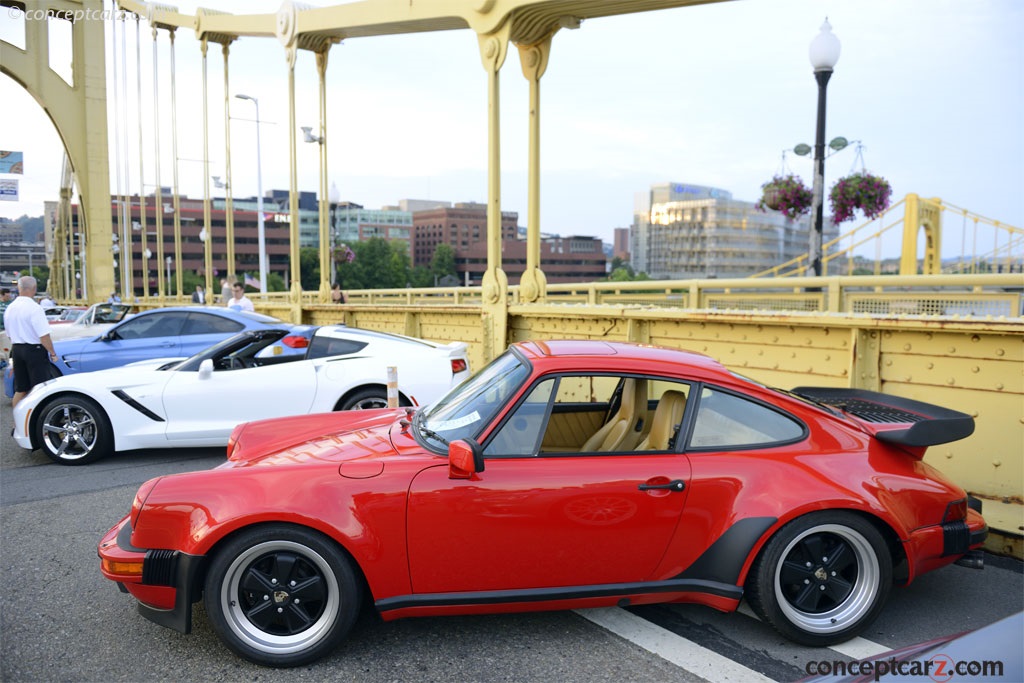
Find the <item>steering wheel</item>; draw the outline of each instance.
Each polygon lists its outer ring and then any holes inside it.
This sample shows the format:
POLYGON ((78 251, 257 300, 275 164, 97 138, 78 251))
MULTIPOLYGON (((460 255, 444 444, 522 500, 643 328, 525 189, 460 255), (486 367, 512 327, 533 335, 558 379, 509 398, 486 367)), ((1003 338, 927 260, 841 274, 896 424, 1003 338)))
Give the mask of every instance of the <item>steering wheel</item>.
POLYGON ((228 360, 228 370, 244 369, 249 367, 245 359, 235 356, 230 356, 224 360, 228 360))

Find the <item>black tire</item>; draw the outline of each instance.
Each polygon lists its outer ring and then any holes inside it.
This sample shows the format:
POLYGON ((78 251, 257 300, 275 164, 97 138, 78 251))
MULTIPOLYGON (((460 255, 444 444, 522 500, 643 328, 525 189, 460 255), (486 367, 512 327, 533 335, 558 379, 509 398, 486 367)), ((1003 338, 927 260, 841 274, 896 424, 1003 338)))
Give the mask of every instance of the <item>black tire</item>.
POLYGON ((113 452, 114 448, 113 432, 109 420, 100 406, 85 396, 70 394, 55 397, 41 407, 35 425, 36 443, 53 462, 63 465, 82 465, 90 463, 113 452))
MULTIPOLYGON (((388 407, 386 388, 381 387, 368 387, 356 391, 339 402, 334 410, 362 410, 384 408, 388 407)), ((400 397, 399 405, 407 405, 409 404, 400 397)))
POLYGON ((211 623, 223 642, 238 655, 257 664, 275 667, 295 667, 312 662, 331 652, 348 634, 358 614, 361 603, 361 589, 348 556, 331 540, 311 530, 282 523, 245 529, 218 549, 212 560, 205 581, 204 603, 211 623))
POLYGON ((884 607, 892 586, 892 565, 891 554, 881 533, 868 521, 852 512, 828 511, 809 514, 790 522, 777 532, 764 547, 752 567, 746 582, 746 596, 755 613, 790 640, 809 646, 826 646, 846 641, 862 632, 878 615, 884 607))

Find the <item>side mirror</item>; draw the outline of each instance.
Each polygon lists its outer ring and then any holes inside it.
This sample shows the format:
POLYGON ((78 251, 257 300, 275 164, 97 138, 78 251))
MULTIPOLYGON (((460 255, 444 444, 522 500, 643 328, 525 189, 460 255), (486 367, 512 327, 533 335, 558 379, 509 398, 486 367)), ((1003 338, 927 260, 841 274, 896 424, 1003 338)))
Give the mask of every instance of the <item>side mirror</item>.
POLYGON ((206 359, 201 362, 198 371, 198 376, 200 380, 208 379, 213 376, 214 368, 213 359, 206 359))
POLYGON ((480 445, 472 440, 455 440, 449 446, 449 479, 472 479, 476 473, 484 471, 484 461, 480 445))

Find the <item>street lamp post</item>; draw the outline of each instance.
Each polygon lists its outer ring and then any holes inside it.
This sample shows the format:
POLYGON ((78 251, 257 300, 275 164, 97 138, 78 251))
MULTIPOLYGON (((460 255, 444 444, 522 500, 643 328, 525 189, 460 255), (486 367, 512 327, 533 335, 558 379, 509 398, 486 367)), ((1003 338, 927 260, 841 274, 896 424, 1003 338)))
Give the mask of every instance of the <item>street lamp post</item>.
POLYGON ((265 294, 267 290, 267 262, 263 200, 260 139, 260 128, 259 105, 258 99, 244 94, 236 94, 235 98, 252 101, 256 109, 256 143, 257 165, 257 191, 258 249, 260 290, 261 294, 265 294))
POLYGON ((818 34, 812 41, 809 48, 809 57, 818 86, 817 116, 814 152, 814 173, 812 189, 812 213, 813 227, 811 231, 809 252, 814 275, 819 277, 822 273, 824 167, 825 153, 826 95, 827 85, 840 54, 840 41, 831 31, 831 26, 826 18, 818 34))

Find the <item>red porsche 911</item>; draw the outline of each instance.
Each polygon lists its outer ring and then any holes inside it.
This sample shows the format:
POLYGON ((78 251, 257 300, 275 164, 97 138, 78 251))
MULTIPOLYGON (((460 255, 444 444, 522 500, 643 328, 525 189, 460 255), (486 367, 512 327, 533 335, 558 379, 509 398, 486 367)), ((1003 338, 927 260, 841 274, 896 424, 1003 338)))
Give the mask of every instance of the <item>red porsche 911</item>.
POLYGON ((136 598, 143 616, 184 633, 191 631, 192 604, 202 599, 213 628, 233 651, 255 663, 284 667, 308 663, 326 654, 346 637, 367 595, 383 618, 545 610, 671 602, 699 603, 730 612, 745 597, 760 616, 790 640, 815 647, 840 642, 860 634, 883 608, 892 586, 953 562, 979 567, 987 528, 975 500, 921 459, 927 447, 967 437, 975 428, 971 416, 925 403, 863 390, 824 388, 771 389, 735 374, 705 356, 673 349, 596 341, 520 342, 437 402, 423 409, 384 409, 267 420, 238 426, 231 438, 227 462, 213 470, 160 477, 141 486, 129 515, 108 532, 99 545, 102 573, 136 598))

